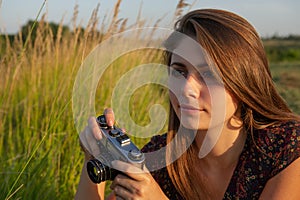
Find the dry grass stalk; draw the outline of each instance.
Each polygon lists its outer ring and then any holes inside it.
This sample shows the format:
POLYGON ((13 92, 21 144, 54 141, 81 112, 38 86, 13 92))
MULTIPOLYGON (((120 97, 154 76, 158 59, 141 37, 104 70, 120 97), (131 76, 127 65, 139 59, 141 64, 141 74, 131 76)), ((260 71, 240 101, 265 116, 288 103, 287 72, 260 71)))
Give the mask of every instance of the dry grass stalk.
POLYGON ((174 17, 175 17, 175 20, 179 19, 182 15, 185 8, 189 6, 191 4, 185 2, 187 1, 184 0, 179 0, 179 2, 177 4, 174 17))
POLYGON ((127 23, 128 19, 123 19, 121 24, 120 27, 119 32, 121 32, 125 31, 127 27, 127 23))
POLYGON ((77 26, 77 21, 79 10, 79 5, 77 4, 75 4, 73 12, 73 15, 71 20, 73 29, 73 32, 76 32, 77 26))
POLYGON ((108 36, 114 34, 116 30, 116 28, 117 28, 120 21, 120 20, 117 19, 120 11, 120 5, 122 1, 123 0, 117 0, 117 1, 114 7, 114 10, 111 22, 107 31, 108 36))

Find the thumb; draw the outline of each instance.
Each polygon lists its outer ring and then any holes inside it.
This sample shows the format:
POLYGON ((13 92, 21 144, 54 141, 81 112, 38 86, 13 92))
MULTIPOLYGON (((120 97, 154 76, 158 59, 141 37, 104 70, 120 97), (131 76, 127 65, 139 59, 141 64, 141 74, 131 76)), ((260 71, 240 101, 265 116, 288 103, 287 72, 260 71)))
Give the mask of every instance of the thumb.
POLYGON ((106 108, 104 111, 104 113, 107 125, 110 127, 113 127, 115 119, 114 113, 112 109, 113 108, 106 108))

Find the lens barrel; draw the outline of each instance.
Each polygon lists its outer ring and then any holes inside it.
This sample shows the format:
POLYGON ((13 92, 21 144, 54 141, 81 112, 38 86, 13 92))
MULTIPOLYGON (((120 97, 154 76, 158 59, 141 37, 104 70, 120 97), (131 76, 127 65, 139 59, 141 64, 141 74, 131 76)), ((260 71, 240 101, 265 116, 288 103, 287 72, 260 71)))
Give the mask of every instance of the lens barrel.
POLYGON ((87 162, 87 171, 90 178, 94 183, 98 183, 97 184, 107 180, 112 180, 120 173, 119 171, 109 167, 105 165, 98 160, 97 159, 93 159, 87 162))

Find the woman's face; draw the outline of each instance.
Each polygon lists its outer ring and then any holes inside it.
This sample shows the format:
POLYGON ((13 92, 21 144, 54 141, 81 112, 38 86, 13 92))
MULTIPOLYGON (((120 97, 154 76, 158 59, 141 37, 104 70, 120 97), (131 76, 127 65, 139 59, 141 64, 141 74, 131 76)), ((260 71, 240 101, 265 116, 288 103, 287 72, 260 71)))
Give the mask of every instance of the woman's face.
POLYGON ((169 78, 170 100, 173 107, 182 125, 188 129, 199 130, 208 130, 209 128, 213 128, 217 126, 229 125, 230 120, 235 114, 237 107, 237 102, 225 89, 220 79, 216 78, 210 67, 209 67, 204 55, 204 51, 199 48, 194 49, 183 44, 180 44, 175 50, 179 55, 173 53, 169 68, 169 78))

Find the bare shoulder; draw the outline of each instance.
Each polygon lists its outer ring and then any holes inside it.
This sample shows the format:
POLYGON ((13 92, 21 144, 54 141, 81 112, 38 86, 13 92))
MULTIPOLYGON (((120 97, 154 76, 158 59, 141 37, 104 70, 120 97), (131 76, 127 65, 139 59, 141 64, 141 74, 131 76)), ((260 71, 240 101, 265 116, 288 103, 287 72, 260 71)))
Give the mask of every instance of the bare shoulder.
POLYGON ((276 200, 283 199, 296 200, 300 199, 300 192, 299 188, 300 182, 300 158, 298 158, 295 160, 287 167, 275 176, 268 181, 264 189, 260 199, 268 199, 276 200))
POLYGON ((281 126, 273 127, 272 131, 277 137, 277 142, 279 141, 280 146, 277 158, 275 163, 277 163, 274 172, 274 176, 270 179, 268 181, 261 195, 261 199, 272 199, 270 200, 285 199, 296 200, 300 199, 300 192, 299 188, 300 182, 300 122, 290 122, 288 123, 281 124, 281 126))

